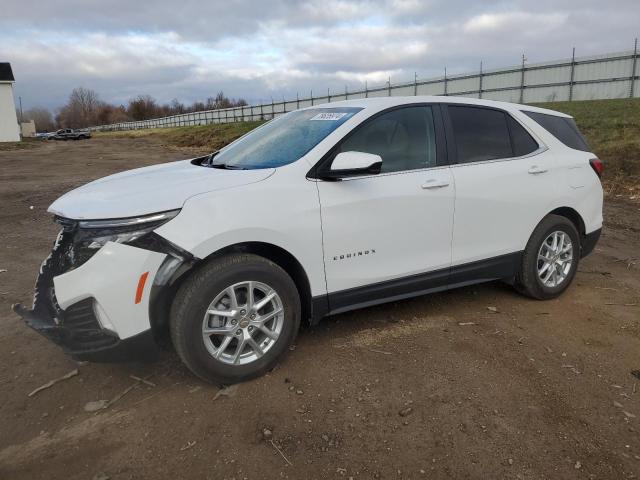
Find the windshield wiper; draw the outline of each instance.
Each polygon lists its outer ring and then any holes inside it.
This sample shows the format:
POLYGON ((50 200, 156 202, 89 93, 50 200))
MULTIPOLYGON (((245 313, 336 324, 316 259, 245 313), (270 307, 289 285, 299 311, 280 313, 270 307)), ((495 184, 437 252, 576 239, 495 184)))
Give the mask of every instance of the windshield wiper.
POLYGON ((213 168, 223 169, 230 170, 247 170, 246 168, 239 166, 226 164, 224 163, 212 163, 208 165, 213 168))

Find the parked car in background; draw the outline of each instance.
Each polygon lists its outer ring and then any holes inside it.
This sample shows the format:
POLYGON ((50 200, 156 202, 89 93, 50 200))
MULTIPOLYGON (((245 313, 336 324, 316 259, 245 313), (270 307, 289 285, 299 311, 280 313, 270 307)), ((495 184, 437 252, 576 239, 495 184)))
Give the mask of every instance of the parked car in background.
POLYGON ((602 228, 602 163, 592 154, 570 115, 530 106, 463 98, 418 96, 353 100, 309 107, 280 116, 209 156, 132 170, 103 178, 65 194, 48 208, 62 229, 38 277, 33 309, 14 307, 31 327, 55 341, 78 360, 131 360, 164 340, 172 343, 181 359, 199 377, 218 384, 231 384, 261 375, 273 368, 289 349, 303 320, 314 323, 327 315, 491 280, 504 280, 529 297, 542 300, 555 298, 570 286, 581 258, 593 251, 602 228))
POLYGON ((38 138, 42 140, 48 140, 56 134, 56 132, 45 132, 41 133, 36 133, 36 138, 38 138))
POLYGON ((76 130, 72 129, 61 129, 57 131, 51 136, 47 139, 60 140, 78 140, 87 139, 91 138, 91 132, 87 129, 80 129, 76 130))

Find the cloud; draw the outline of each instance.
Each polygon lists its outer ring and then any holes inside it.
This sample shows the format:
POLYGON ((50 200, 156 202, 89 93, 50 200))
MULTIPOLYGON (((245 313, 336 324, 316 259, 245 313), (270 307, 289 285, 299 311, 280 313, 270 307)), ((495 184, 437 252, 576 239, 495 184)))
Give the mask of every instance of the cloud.
POLYGON ((562 27, 568 17, 568 13, 539 13, 517 12, 510 12, 506 13, 488 13, 482 14, 469 18, 463 25, 463 32, 471 34, 480 34, 501 35, 520 30, 529 30, 532 34, 537 36, 546 31, 553 30, 562 27))
POLYGON ((579 55, 631 49, 638 27, 640 4, 637 0, 621 0, 606 8, 597 0, 512 0, 489 0, 481 2, 469 0, 278 0, 259 2, 253 0, 201 1, 194 0, 145 2, 88 0, 62 0, 55 2, 4 0, 0 20, 0 61, 11 61, 17 80, 15 88, 27 107, 41 104, 52 108, 63 104, 72 88, 80 85, 97 90, 104 100, 119 102, 145 92, 164 102, 176 98, 186 102, 201 100, 221 90, 232 96, 254 101, 295 97, 296 92, 335 92, 362 87, 364 82, 381 85, 391 76, 393 82, 412 80, 415 71, 420 79, 442 75, 445 66, 450 74, 477 70, 481 59, 487 69, 517 64, 523 52, 531 62, 568 57, 574 45, 579 55))

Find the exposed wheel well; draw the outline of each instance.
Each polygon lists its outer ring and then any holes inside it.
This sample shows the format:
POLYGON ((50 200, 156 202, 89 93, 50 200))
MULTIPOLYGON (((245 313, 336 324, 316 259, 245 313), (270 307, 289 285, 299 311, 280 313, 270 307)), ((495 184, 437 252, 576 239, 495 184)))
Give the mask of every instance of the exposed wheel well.
POLYGON ((166 346, 169 341, 169 312, 178 289, 189 276, 203 265, 215 258, 231 253, 252 253, 263 257, 277 264, 290 275, 295 284, 300 296, 302 311, 302 319, 312 319, 312 300, 310 284, 304 268, 292 254, 278 246, 272 244, 260 242, 246 242, 229 246, 215 252, 194 264, 188 270, 179 270, 179 274, 167 285, 154 295, 155 299, 150 307, 151 323, 155 338, 162 344, 166 346))
POLYGON ((285 270, 291 277, 297 288, 300 296, 302 309, 302 318, 307 319, 311 318, 312 310, 312 301, 310 284, 306 273, 304 269, 297 259, 290 253, 282 248, 272 244, 261 242, 245 242, 227 247, 212 254, 204 261, 233 252, 252 253, 266 258, 275 263, 285 270))
POLYGON ((581 216, 577 211, 570 207, 560 207, 548 213, 557 215, 562 216, 568 219, 573 223, 577 230, 580 235, 581 240, 585 239, 586 231, 584 222, 581 216))

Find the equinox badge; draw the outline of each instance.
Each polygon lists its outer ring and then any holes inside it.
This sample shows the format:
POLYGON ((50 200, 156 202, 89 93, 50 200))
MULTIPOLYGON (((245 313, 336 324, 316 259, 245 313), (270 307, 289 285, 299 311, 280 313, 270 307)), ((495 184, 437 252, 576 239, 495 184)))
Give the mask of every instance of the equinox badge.
POLYGON ((333 259, 334 261, 347 259, 367 255, 374 254, 376 253, 375 249, 369 249, 371 250, 367 250, 350 253, 338 255, 334 256, 333 259))

